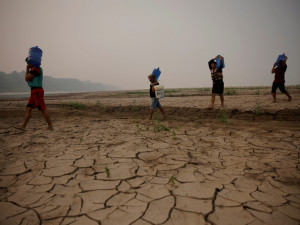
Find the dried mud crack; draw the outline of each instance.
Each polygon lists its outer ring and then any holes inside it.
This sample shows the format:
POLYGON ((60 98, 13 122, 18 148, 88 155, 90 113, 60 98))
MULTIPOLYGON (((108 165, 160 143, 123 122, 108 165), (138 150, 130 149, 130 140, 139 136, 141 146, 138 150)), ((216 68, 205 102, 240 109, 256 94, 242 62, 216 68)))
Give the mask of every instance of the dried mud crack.
POLYGON ((194 225, 242 224, 249 225, 272 224, 300 224, 300 219, 300 142, 299 109, 283 109, 270 110, 266 108, 260 112, 246 110, 226 109, 227 117, 219 117, 223 110, 186 107, 178 108, 170 106, 165 107, 169 114, 167 120, 150 122, 143 119, 148 112, 148 107, 118 106, 110 105, 106 110, 104 106, 87 106, 83 111, 52 103, 50 108, 55 130, 51 132, 40 130, 45 123, 36 111, 26 132, 19 132, 12 126, 23 118, 23 109, 15 105, 13 110, 2 106, 0 113, 1 122, 0 127, 0 224, 33 224, 53 225, 82 224, 120 225, 187 224, 194 225), (160 123, 167 129, 155 130, 160 123))

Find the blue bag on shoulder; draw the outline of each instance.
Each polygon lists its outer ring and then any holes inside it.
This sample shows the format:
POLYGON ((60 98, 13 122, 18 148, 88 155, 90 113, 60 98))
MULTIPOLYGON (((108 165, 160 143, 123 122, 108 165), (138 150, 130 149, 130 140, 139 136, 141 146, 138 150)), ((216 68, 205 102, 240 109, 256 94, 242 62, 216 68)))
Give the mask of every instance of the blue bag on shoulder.
POLYGON ((160 76, 161 72, 159 68, 155 69, 154 69, 152 73, 153 74, 156 76, 156 80, 158 80, 159 76, 160 76))
MULTIPOLYGON (((219 57, 216 59, 217 67, 218 69, 221 63, 221 61, 219 57)), ((225 64, 224 57, 223 58, 223 67, 221 68, 225 68, 225 64)), ((221 56, 220 54, 219 56, 221 56)))
POLYGON ((285 53, 281 54, 283 55, 278 55, 277 62, 276 60, 276 65, 277 67, 280 60, 284 60, 285 58, 285 53))

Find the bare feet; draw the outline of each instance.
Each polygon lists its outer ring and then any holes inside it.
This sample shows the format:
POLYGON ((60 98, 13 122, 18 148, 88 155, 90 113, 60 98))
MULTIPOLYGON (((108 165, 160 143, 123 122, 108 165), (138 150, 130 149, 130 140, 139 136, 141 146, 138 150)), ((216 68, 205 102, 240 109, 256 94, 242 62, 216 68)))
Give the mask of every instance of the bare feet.
POLYGON ((26 130, 26 127, 24 127, 21 125, 18 125, 14 126, 14 128, 24 131, 26 130))
POLYGON ((220 109, 224 108, 224 105, 222 105, 219 107, 220 109))
POLYGON ((213 109, 214 107, 214 105, 211 105, 207 108, 209 109, 213 109))
POLYGON ((272 103, 276 103, 276 100, 273 100, 272 103))
POLYGON ((44 130, 51 130, 51 131, 55 129, 51 126, 46 126, 48 127, 44 128, 44 130))
POLYGON ((293 97, 289 97, 288 100, 288 102, 291 102, 292 98, 293 97))

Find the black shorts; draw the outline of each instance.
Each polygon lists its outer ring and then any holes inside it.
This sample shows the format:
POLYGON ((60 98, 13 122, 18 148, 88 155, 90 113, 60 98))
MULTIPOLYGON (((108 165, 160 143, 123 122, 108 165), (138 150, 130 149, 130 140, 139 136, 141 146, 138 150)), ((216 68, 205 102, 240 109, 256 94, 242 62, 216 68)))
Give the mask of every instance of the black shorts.
POLYGON ((271 94, 272 93, 276 93, 277 88, 279 88, 282 93, 286 93, 285 86, 285 84, 283 83, 273 83, 272 88, 271 94))
POLYGON ((223 94, 224 92, 224 84, 223 80, 215 80, 217 81, 213 81, 213 84, 212 93, 217 94, 223 94))

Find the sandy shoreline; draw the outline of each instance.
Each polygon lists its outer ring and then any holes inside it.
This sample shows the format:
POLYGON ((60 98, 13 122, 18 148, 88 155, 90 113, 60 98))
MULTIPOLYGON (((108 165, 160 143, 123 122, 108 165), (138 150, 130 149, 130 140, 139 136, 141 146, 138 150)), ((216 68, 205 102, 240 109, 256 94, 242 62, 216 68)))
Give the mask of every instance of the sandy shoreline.
MULTIPOLYGON (((46 105, 59 104, 67 104, 71 101, 81 103, 90 106, 130 106, 134 105, 139 106, 149 106, 150 102, 148 91, 143 90, 138 91, 124 91, 80 93, 60 94, 45 97, 46 105)), ((240 111, 254 110, 258 103, 260 108, 272 112, 287 109, 300 109, 300 100, 298 96, 300 95, 300 88, 288 90, 294 98, 292 102, 287 102, 287 97, 279 92, 277 95, 277 103, 272 103, 272 98, 269 89, 242 89, 240 90, 233 88, 237 92, 234 94, 228 95, 225 90, 225 108, 230 109, 236 109, 240 111)), ((210 91, 201 91, 202 89, 171 89, 165 94, 166 98, 162 99, 161 102, 163 106, 177 107, 196 108, 204 109, 210 105, 210 91)), ((0 98, 0 107, 5 108, 15 106, 20 107, 26 105, 28 98, 16 98, 12 99, 6 98, 0 98)), ((218 108, 220 104, 219 98, 216 96, 216 101, 215 108, 218 108)))
MULTIPOLYGON (((80 224, 169 224, 300 224, 300 165, 299 160, 300 148, 300 89, 291 89, 291 95, 295 98, 288 104, 284 95, 278 94, 278 103, 272 104, 269 90, 262 90, 259 95, 242 93, 225 97, 226 113, 218 109, 210 110, 206 109, 210 100, 209 93, 198 96, 189 92, 179 93, 177 97, 169 97, 160 101, 167 111, 168 119, 164 121, 144 121, 148 115, 149 97, 140 94, 92 93, 73 95, 46 96, 46 104, 52 118, 55 129, 52 133, 41 129, 45 124, 39 112, 35 111, 26 132, 17 131, 12 127, 23 120, 25 99, 0 99, 0 142, 1 146, 0 157, 0 224, 80 224), (70 105, 70 101, 83 104, 84 108, 77 108, 70 105), (106 168, 110 174, 108 178, 106 168)), ((220 100, 216 99, 216 108, 220 100)))

